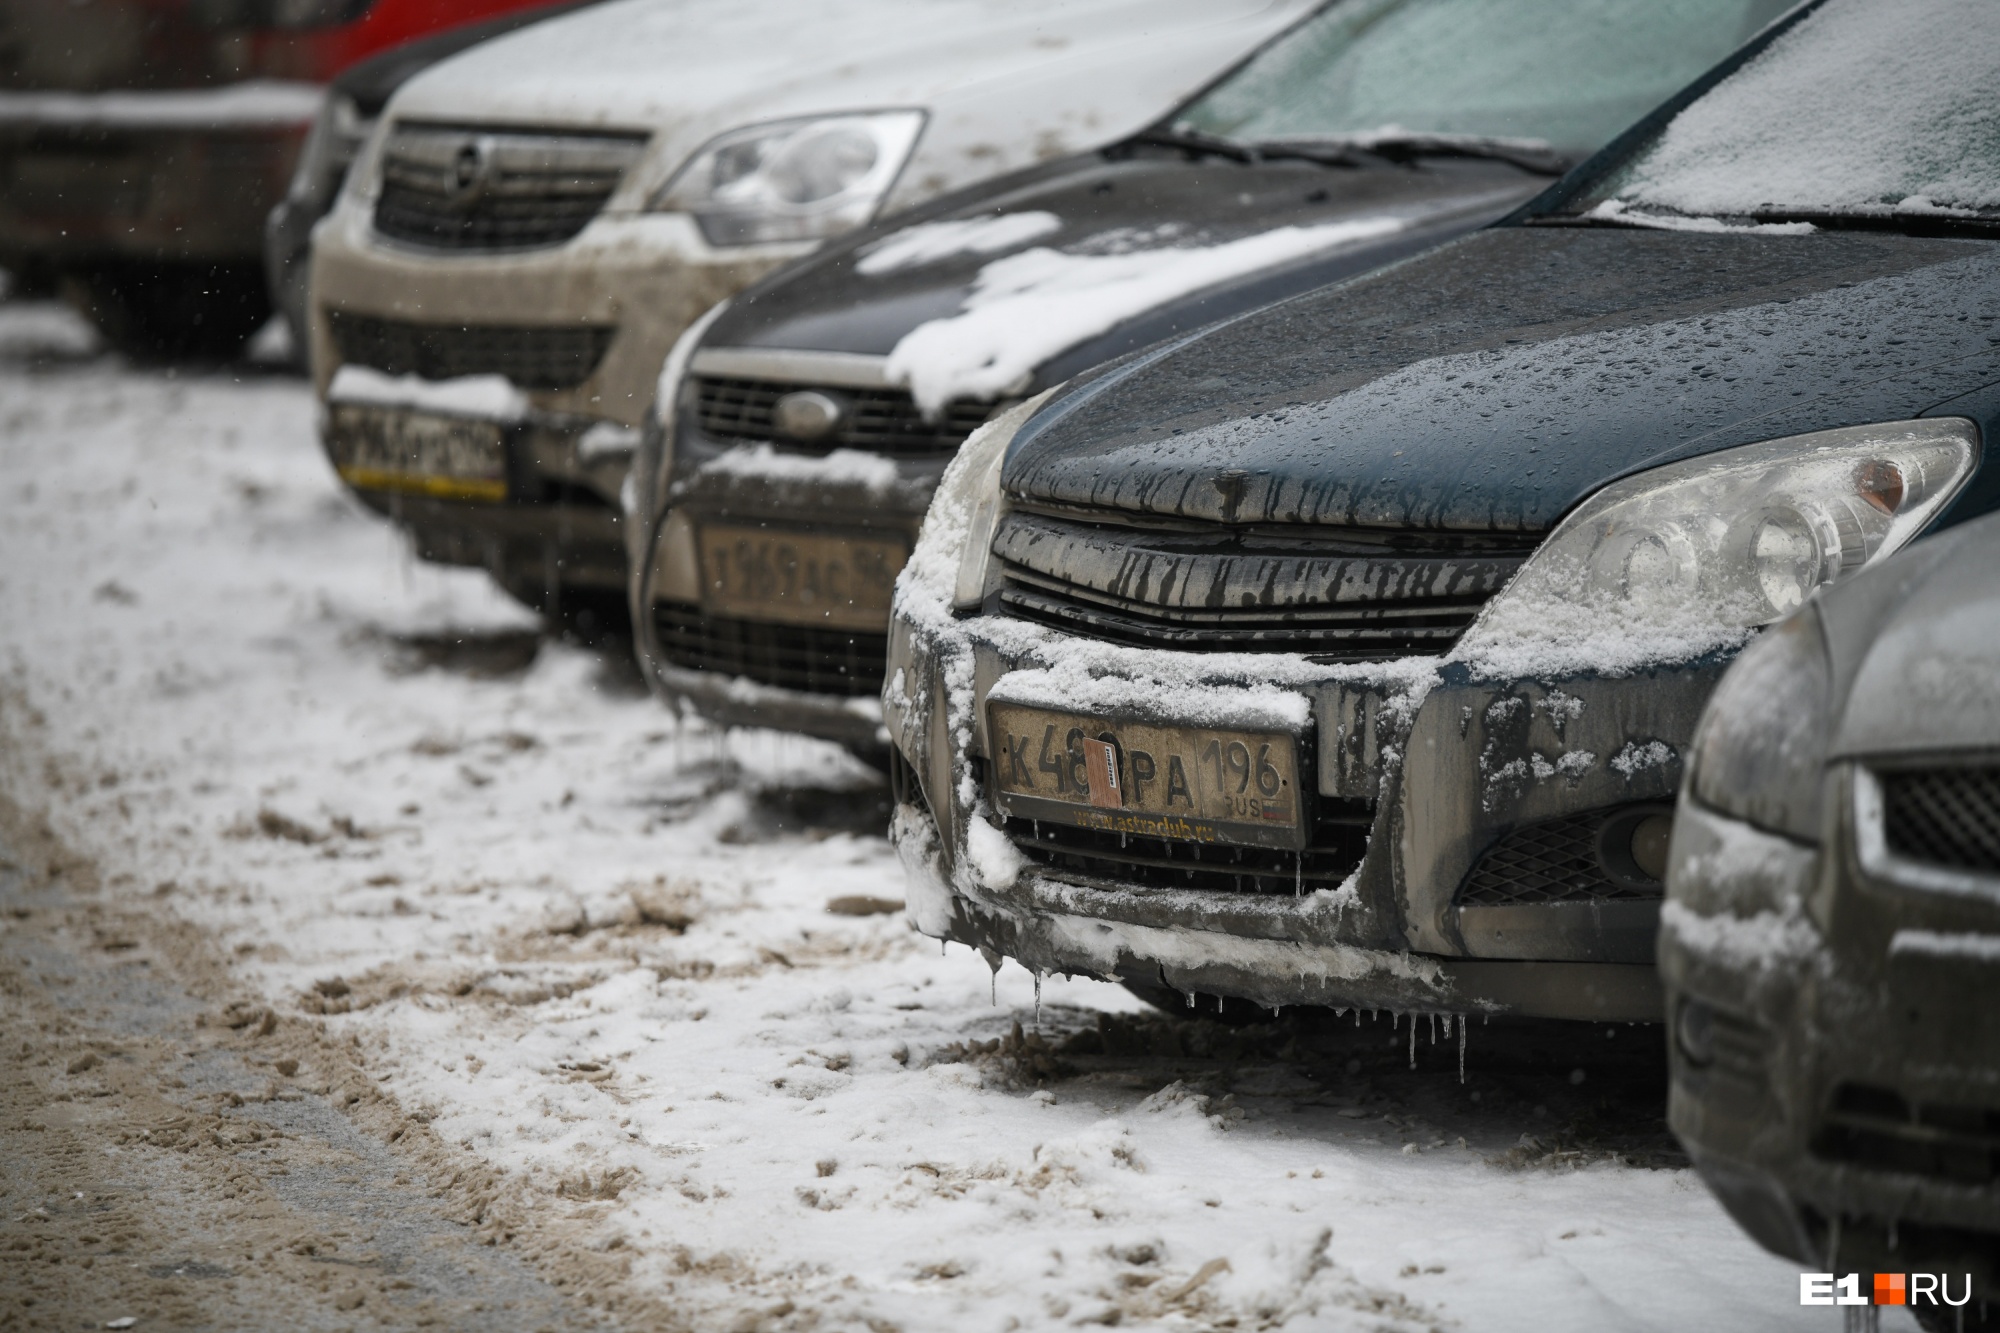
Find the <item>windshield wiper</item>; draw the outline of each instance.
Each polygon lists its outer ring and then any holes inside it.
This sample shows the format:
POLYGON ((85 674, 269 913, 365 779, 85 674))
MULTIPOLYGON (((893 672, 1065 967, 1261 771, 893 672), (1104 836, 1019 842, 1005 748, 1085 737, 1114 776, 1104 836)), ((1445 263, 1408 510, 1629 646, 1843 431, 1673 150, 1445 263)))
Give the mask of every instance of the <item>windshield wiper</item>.
POLYGON ((1561 176, 1573 165, 1573 160, 1543 141, 1474 135, 1386 130, 1326 140, 1344 147, 1374 154, 1396 162, 1407 163, 1426 157, 1465 157, 1503 161, 1537 175, 1561 176))
POLYGON ((1525 219, 1526 224, 1680 231, 1714 234, 1825 230, 1890 232, 1918 236, 1990 236, 2000 229, 2000 217, 1942 212, 1863 212, 1763 209, 1748 213, 1721 215, 1690 214, 1651 206, 1636 209, 1617 201, 1600 201, 1587 211, 1547 213, 1525 219))
POLYGON ((1243 141, 1182 126, 1154 128, 1130 137, 1124 143, 1168 147, 1203 156, 1217 156, 1248 164, 1279 160, 1300 160, 1331 167, 1352 167, 1360 165, 1344 144, 1309 141, 1243 141))

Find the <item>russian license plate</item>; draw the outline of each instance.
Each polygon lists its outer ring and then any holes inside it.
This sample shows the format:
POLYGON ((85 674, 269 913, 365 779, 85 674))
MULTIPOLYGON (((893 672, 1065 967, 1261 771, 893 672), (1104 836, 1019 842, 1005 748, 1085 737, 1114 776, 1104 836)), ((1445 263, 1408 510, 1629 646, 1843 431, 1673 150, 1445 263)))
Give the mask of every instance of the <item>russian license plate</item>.
POLYGON ((339 476, 357 489, 409 491, 443 499, 497 502, 507 499, 507 456, 503 427, 497 422, 338 402, 329 406, 328 444, 339 476))
POLYGON ((902 540, 873 537, 809 534, 730 525, 703 525, 698 534, 705 608, 712 613, 753 620, 885 632, 896 579, 908 556, 902 540))
POLYGON ((1305 847, 1306 829, 1298 780, 1299 740, 1289 732, 1222 729, 1123 721, 997 702, 989 706, 989 731, 993 744, 994 793, 1003 814, 1143 837, 1289 848, 1305 847))

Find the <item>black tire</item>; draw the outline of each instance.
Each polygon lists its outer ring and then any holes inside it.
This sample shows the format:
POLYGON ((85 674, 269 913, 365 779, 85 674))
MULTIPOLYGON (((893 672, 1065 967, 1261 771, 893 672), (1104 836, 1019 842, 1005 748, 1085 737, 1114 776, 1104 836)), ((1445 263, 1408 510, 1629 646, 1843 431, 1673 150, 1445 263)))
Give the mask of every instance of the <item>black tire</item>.
POLYGON ((272 309, 261 266, 254 262, 193 263, 120 261, 73 269, 64 274, 62 286, 65 297, 98 328, 110 346, 138 362, 228 361, 240 355, 247 341, 270 319, 272 309))

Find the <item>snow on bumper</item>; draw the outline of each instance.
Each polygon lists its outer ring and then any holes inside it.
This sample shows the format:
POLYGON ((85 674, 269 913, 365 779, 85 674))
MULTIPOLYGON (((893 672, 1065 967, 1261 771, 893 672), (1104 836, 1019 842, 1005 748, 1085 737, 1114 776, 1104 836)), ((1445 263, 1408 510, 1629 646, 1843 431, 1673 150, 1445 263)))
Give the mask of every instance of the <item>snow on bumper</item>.
POLYGON ((1643 896, 1580 901, 1467 901, 1474 870, 1527 839, 1611 812, 1672 802, 1683 748, 1723 663, 1705 660, 1625 677, 1493 682, 1435 658, 1358 666, 1317 666, 1295 657, 1174 654, 1089 644, 999 616, 928 622, 900 613, 892 623, 884 718, 892 742, 913 769, 925 808, 905 810, 897 829, 910 865, 934 867, 911 891, 918 928, 1052 970, 1127 976, 1192 992, 1238 995, 1270 1004, 1345 1004, 1448 1011, 1483 1009, 1577 1018, 1655 1019, 1661 1012, 1653 954, 1659 902, 1643 896), (996 826, 983 768, 991 754, 984 707, 996 695, 1030 697, 1043 687, 1084 709, 1145 697, 1158 710, 1197 707, 1206 725, 1266 726, 1291 714, 1305 740, 1302 773, 1322 800, 1371 810, 1367 850, 1343 885, 1299 896, 1211 892, 1079 876, 1031 863, 996 826))

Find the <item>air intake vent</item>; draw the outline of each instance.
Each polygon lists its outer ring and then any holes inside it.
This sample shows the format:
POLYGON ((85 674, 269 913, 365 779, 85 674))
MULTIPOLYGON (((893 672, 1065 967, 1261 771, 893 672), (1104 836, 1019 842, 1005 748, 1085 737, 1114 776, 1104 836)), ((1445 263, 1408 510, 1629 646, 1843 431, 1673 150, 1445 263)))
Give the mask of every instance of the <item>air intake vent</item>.
POLYGON ((887 651, 887 634, 747 621, 705 614, 698 606, 660 601, 654 606, 654 622, 661 653, 674 667, 744 677, 762 684, 806 692, 852 697, 877 696, 882 689, 887 651))
POLYGON ((2000 875, 2000 766, 1887 770, 1878 774, 1883 800, 1884 838, 1892 854, 1908 860, 1951 869, 2000 875))
POLYGON ((596 216, 645 147, 645 135, 542 133, 401 124, 391 131, 383 152, 381 184, 373 224, 381 235, 415 245, 450 250, 506 250, 556 246, 577 235, 596 216))
POLYGON ((617 330, 595 325, 523 326, 417 324, 328 309, 329 329, 343 361, 395 375, 413 374, 434 380, 495 373, 524 389, 561 390, 578 387, 598 368, 617 330))
POLYGON ((1812 1152, 1822 1158, 1879 1170, 1981 1186, 2000 1180, 2000 1109, 1909 1100, 1892 1089, 1849 1083, 1838 1087, 1812 1142, 1812 1152))

